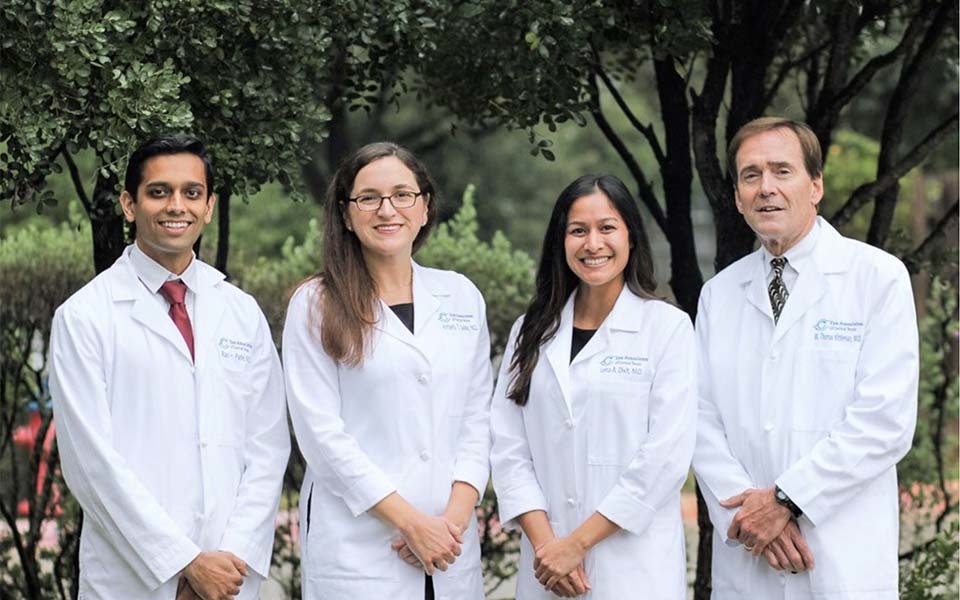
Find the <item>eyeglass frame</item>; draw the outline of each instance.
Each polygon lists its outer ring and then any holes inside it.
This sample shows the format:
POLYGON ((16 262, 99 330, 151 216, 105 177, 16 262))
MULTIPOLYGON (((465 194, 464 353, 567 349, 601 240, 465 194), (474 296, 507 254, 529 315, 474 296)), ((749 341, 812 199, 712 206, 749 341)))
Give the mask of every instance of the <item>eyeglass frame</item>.
POLYGON ((419 197, 428 195, 427 192, 407 190, 400 190, 389 195, 381 195, 372 193, 368 194, 362 194, 352 198, 347 198, 348 202, 353 202, 357 205, 357 209, 364 212, 375 212, 381 209, 384 200, 389 200, 393 209, 405 209, 414 207, 419 197), (413 202, 407 206, 397 206, 394 197, 400 194, 406 193, 413 193, 414 197, 413 202), (359 202, 360 198, 368 196, 375 196, 379 198, 379 202, 376 208, 362 208, 359 202))

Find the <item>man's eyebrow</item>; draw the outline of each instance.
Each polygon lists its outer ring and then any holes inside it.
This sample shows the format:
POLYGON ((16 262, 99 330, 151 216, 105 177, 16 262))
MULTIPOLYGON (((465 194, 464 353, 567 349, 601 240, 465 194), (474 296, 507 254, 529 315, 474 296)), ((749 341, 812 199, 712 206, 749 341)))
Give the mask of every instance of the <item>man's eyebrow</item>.
POLYGON ((786 167, 793 168, 793 164, 788 161, 769 161, 767 164, 773 167, 786 167))
MULTIPOLYGON (((145 187, 149 188, 154 187, 172 187, 170 183, 165 181, 153 181, 145 183, 145 187)), ((205 187, 205 184, 203 182, 193 181, 185 182, 184 187, 205 187)))

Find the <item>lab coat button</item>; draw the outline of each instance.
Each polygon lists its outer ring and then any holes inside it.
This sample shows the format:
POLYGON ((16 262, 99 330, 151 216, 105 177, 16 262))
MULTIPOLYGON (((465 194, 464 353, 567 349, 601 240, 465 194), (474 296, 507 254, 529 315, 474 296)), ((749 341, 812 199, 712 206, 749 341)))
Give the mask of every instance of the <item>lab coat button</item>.
POLYGON ((424 384, 428 383, 429 379, 429 377, 425 374, 422 374, 418 375, 417 380, 419 383, 424 384))
POLYGON ((200 445, 202 448, 206 448, 208 446, 208 442, 203 440, 201 440, 200 445))
POLYGON ((429 452, 425 450, 422 450, 419 456, 422 461, 427 461, 429 460, 431 456, 429 452))
POLYGON ((765 432, 770 432, 774 429, 774 425, 770 423, 766 423, 763 428, 765 432))
POLYGON ((575 498, 571 497, 570 496, 567 500, 567 504, 571 506, 573 506, 577 503, 576 502, 575 498))
POLYGON ((776 362, 778 359, 778 353, 774 352, 775 353, 771 353, 770 358, 771 361, 776 362))
POLYGON ((574 425, 574 423, 572 419, 566 419, 565 421, 565 425, 567 429, 573 429, 574 425))

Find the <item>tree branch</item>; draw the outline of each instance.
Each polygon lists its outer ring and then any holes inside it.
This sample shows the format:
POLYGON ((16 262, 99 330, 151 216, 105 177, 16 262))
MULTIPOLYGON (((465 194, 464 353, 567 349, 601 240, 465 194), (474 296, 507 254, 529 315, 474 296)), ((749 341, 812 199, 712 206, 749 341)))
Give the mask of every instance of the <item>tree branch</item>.
POLYGON ((825 41, 795 59, 785 60, 782 64, 779 71, 770 87, 765 94, 763 100, 763 106, 769 106, 779 90, 779 89, 791 71, 819 54, 829 46, 829 41, 825 41))
POLYGON ((663 168, 666 164, 667 160, 652 125, 645 125, 639 121, 613 83, 609 76, 601 66, 598 59, 595 59, 594 69, 621 110, 633 127, 643 134, 647 140, 660 167, 663 168))
POLYGON ((847 223, 862 206, 896 183, 907 173, 925 159, 930 152, 948 135, 952 133, 954 127, 958 121, 958 113, 956 112, 934 129, 887 172, 873 181, 859 186, 851 195, 843 206, 829 219, 832 224, 839 225, 847 223))
POLYGON ((849 81, 846 86, 839 90, 819 111, 822 115, 837 113, 862 91, 863 89, 881 69, 892 64, 902 56, 913 44, 921 30, 920 26, 925 20, 921 15, 917 15, 909 24, 900 41, 893 49, 886 53, 874 57, 865 64, 849 81))
MULTIPOLYGON (((921 41, 916 49, 910 48, 905 56, 898 80, 889 101, 882 128, 880 152, 877 161, 877 177, 881 176, 894 165, 908 114, 909 106, 917 88, 922 68, 939 42, 948 20, 952 21, 952 9, 955 5, 955 0, 942 0, 934 13, 922 17, 928 25, 921 41)), ((883 247, 889 234, 898 197, 898 190, 895 185, 877 195, 866 242, 876 246, 883 247)), ((915 21, 922 18, 917 16, 915 21)))
POLYGON ((89 198, 85 190, 76 165, 72 157, 65 146, 61 146, 60 154, 63 156, 68 168, 74 186, 78 197, 83 205, 86 212, 89 214, 92 208, 89 198))
POLYGON ((934 228, 918 246, 906 256, 901 258, 910 273, 916 273, 929 261, 941 241, 948 233, 954 234, 956 230, 960 205, 955 202, 950 210, 942 217, 934 228))
POLYGON ((642 203, 647 207, 661 231, 666 235, 667 227, 666 217, 657 199, 638 162, 622 140, 613 129, 602 112, 600 104, 598 87, 596 83, 596 72, 590 81, 591 95, 592 95, 590 111, 600 129, 622 159, 636 181, 638 186, 638 195, 642 203))

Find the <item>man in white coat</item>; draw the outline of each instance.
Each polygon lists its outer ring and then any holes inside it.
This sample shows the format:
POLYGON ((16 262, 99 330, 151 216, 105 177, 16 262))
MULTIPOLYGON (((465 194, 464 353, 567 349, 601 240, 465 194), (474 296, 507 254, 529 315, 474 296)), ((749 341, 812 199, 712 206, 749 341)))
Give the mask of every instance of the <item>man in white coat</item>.
POLYGON ((728 157, 738 209, 758 237, 762 247, 719 273, 702 290, 696 325, 701 379, 697 444, 693 464, 715 528, 713 543, 713 598, 895 600, 898 590, 898 490, 895 466, 910 448, 915 424, 918 380, 918 334, 910 280, 902 263, 884 251, 842 236, 816 213, 823 191, 821 150, 816 136, 805 124, 780 118, 762 118, 746 124, 731 141, 728 157))
POLYGON ((50 377, 62 470, 67 483, 84 511, 80 553, 80 598, 146 600, 256 598, 270 565, 275 518, 289 446, 282 373, 266 320, 253 298, 224 281, 224 275, 195 258, 191 248, 210 219, 215 202, 211 161, 200 141, 184 136, 169 136, 146 141, 130 157, 120 201, 126 219, 136 225, 136 240, 115 263, 57 308, 52 328, 50 377))

